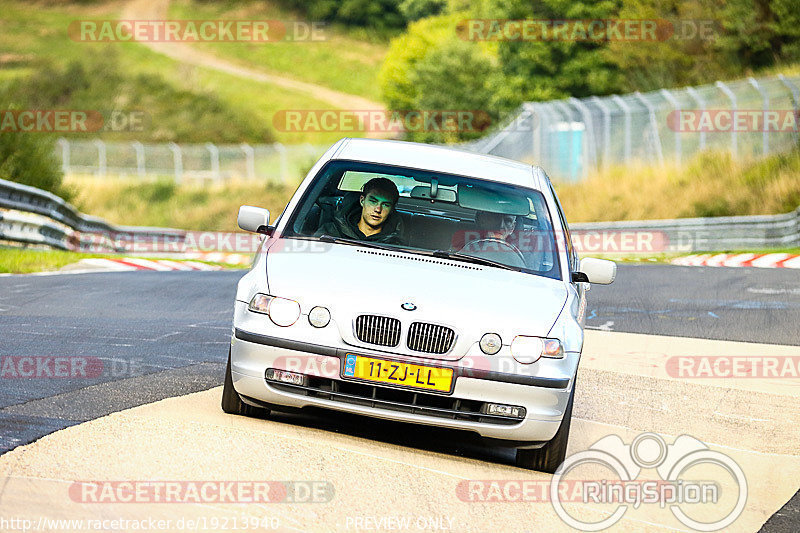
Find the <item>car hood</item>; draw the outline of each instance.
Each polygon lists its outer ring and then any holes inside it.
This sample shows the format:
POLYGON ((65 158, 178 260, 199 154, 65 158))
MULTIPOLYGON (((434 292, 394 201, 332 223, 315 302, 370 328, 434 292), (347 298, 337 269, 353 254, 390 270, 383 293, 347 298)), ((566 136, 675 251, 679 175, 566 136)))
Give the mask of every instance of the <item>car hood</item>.
POLYGON ((449 326, 455 331, 462 349, 477 342, 484 333, 493 332, 500 334, 504 344, 509 344, 515 335, 547 336, 568 298, 564 281, 492 267, 401 252, 392 252, 357 246, 306 241, 308 250, 298 251, 287 245, 271 248, 267 257, 267 275, 270 294, 298 300, 305 315, 313 306, 323 306, 329 309, 343 339, 350 344, 360 345, 353 332, 356 315, 372 314, 398 318, 406 328, 412 322, 427 322, 449 326), (417 307, 412 311, 404 310, 402 306, 407 303, 417 307))

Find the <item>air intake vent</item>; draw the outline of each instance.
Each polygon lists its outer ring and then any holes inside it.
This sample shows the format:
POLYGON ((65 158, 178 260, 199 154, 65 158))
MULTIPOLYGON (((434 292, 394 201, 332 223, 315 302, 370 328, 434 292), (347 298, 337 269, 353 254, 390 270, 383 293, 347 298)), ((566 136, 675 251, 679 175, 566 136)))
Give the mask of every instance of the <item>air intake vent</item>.
POLYGON ((426 256, 422 256, 409 254, 400 254, 364 249, 358 249, 357 252, 365 254, 382 256, 434 264, 441 265, 470 270, 475 270, 482 271, 484 268, 456 261, 444 261, 426 256))
POLYGON ((410 327, 407 341, 408 349, 415 351, 428 353, 441 354, 446 353, 452 346, 455 336, 454 331, 447 327, 428 323, 415 322, 410 327))
POLYGON ((377 345, 393 347, 399 345, 401 324, 399 320, 393 318, 373 315, 359 315, 356 320, 356 334, 358 339, 363 342, 377 345))

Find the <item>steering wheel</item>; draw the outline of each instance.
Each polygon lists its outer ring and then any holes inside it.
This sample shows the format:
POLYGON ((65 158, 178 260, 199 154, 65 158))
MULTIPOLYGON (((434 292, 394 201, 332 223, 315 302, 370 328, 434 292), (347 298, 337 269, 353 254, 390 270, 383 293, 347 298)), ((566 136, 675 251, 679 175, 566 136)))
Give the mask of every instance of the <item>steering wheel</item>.
POLYGON ((517 254, 522 262, 522 266, 525 266, 526 264, 525 258, 522 252, 514 245, 502 239, 490 237, 486 238, 482 238, 468 243, 458 251, 462 252, 466 249, 480 243, 484 243, 489 242, 502 245, 508 248, 512 251, 517 254))

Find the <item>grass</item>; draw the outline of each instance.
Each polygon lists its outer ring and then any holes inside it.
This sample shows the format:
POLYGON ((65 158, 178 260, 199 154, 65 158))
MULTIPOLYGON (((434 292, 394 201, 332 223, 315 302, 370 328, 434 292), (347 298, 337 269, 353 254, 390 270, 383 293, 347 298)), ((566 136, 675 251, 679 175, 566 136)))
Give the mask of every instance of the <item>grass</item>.
MULTIPOLYGON (((24 274, 37 272, 56 271, 65 266, 78 262, 83 259, 96 258, 120 258, 122 255, 84 253, 61 250, 49 250, 26 248, 8 248, 0 247, 0 273, 24 274)), ((218 265, 224 268, 242 268, 226 264, 198 261, 208 264, 218 265)))
MULTIPOLYGON (((72 61, 90 68, 96 56, 112 56, 123 81, 110 88, 109 81, 99 74, 90 79, 90 87, 72 94, 55 94, 50 106, 61 109, 72 108, 106 110, 143 108, 152 118, 144 131, 111 135, 106 138, 161 142, 171 140, 177 142, 206 141, 223 138, 229 141, 256 143, 274 140, 291 143, 331 144, 342 135, 335 132, 315 132, 287 133, 274 130, 271 126, 273 114, 282 109, 324 109, 330 106, 307 95, 265 83, 250 80, 208 69, 186 65, 156 53, 136 42, 100 43, 73 42, 67 35, 68 22, 78 19, 112 19, 119 16, 124 3, 115 1, 78 3, 37 1, 24 3, 0 0, 3 17, 0 23, 0 85, 20 80, 48 69, 65 69, 72 61)), ((304 68, 314 70, 331 68, 310 64, 307 59, 304 68)), ((54 93, 63 87, 52 87, 54 93)))
POLYGON ((216 185, 205 185, 201 183, 188 183, 177 185, 170 179, 144 183, 134 179, 122 179, 101 181, 93 178, 68 178, 64 184, 74 192, 72 203, 82 212, 101 217, 115 224, 152 226, 211 231, 237 231, 236 221, 239 205, 255 205, 269 209, 273 220, 280 214, 296 188, 297 184, 261 183, 242 181, 232 181, 216 185))
POLYGON ((736 161, 726 152, 707 152, 696 155, 685 167, 679 168, 672 165, 615 167, 600 171, 581 182, 556 184, 557 192, 570 222, 661 219, 718 216, 776 214, 791 212, 800 206, 800 148, 788 153, 773 155, 763 159, 736 161))
MULTIPOLYGON (((255 68, 316 84, 347 93, 379 101, 381 96, 376 77, 388 48, 388 42, 374 39, 368 41, 340 28, 326 25, 321 28, 320 35, 325 39, 318 41, 282 41, 266 43, 217 42, 199 43, 195 45, 218 56, 255 68)), ((299 17, 273 2, 248 1, 232 3, 191 0, 173 0, 170 5, 169 19, 279 20, 284 21, 298 21, 299 17)))
POLYGON ((101 254, 91 254, 57 250, 40 250, 32 249, 0 248, 0 273, 28 273, 44 271, 55 271, 65 266, 87 258, 106 257, 101 254))

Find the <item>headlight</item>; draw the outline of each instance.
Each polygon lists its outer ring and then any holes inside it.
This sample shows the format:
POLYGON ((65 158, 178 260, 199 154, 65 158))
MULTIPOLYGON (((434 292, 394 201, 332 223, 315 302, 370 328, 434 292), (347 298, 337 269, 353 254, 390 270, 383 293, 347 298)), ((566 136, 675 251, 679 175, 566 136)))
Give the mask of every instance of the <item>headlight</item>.
POLYGON ((488 355, 493 355, 499 352, 502 346, 502 341, 499 335, 495 333, 488 333, 484 334, 480 341, 480 347, 483 352, 488 355))
POLYGON ((511 348, 511 353, 515 360, 523 364, 531 364, 537 361, 540 357, 561 358, 565 355, 561 342, 557 339, 551 339, 527 336, 518 336, 512 341, 511 348))
POLYGON ((520 336, 516 336, 511 344, 511 353, 515 360, 523 364, 531 364, 535 362, 541 357, 544 347, 544 343, 542 339, 538 337, 520 336))
POLYGON ((308 317, 309 323, 313 326, 317 328, 322 328, 328 325, 330 321, 331 316, 329 310, 323 307, 317 306, 310 310, 308 317))
POLYGON ((267 314, 276 325, 285 327, 293 325, 298 319, 300 315, 300 306, 298 302, 289 299, 258 293, 252 299, 247 308, 253 312, 267 314))

